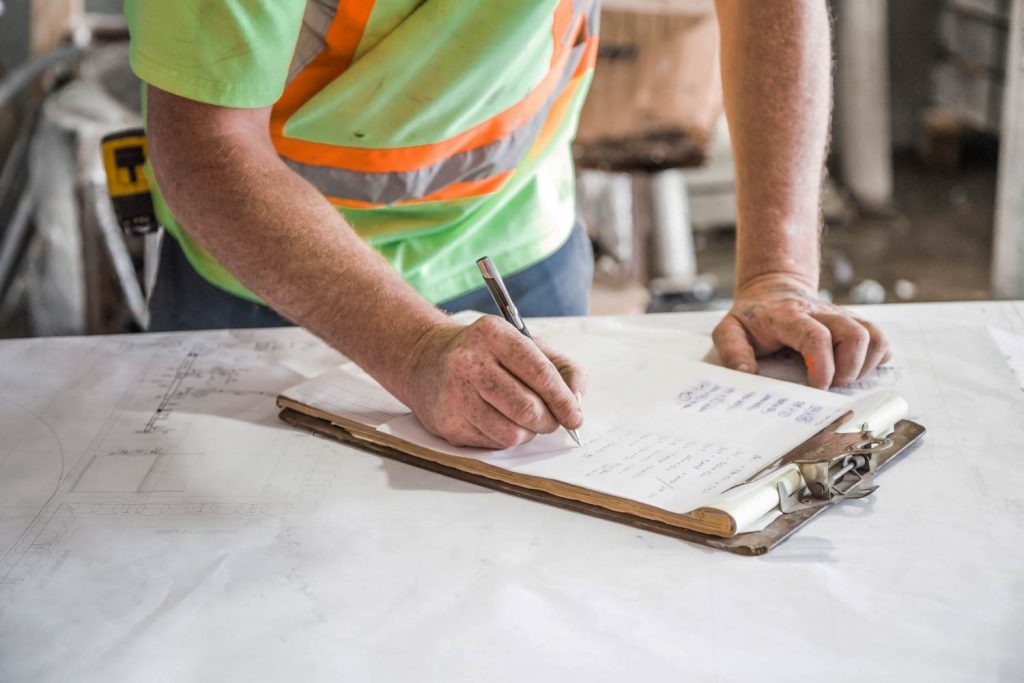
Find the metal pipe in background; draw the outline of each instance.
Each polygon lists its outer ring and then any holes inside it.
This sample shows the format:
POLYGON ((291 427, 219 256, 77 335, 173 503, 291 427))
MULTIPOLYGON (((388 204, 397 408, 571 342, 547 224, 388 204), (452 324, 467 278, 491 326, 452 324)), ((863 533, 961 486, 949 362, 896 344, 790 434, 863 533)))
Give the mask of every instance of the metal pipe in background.
POLYGON ((135 269, 123 235, 117 221, 106 186, 93 182, 85 182, 84 192, 96 221, 97 229, 105 246, 130 315, 138 327, 144 331, 148 329, 149 319, 145 293, 135 274, 135 269))
POLYGON ((13 279, 31 233, 30 228, 32 223, 33 197, 30 189, 26 188, 22 193, 12 217, 3 236, 4 238, 0 247, 0 301, 4 298, 10 284, 13 279))
POLYGON ((656 173, 651 176, 651 228, 652 242, 651 275, 667 279, 684 288, 691 287, 697 278, 696 258, 684 172, 676 168, 656 173))
MULTIPOLYGON (((21 212, 26 205, 27 185, 27 175, 25 164, 28 154, 28 149, 35 126, 36 109, 24 113, 17 135, 0 172, 0 255, 12 260, 22 252, 19 242, 23 237, 20 233, 28 228, 17 222, 22 218, 21 212), (10 223, 6 214, 12 196, 18 196, 19 200, 10 216, 10 223)), ((25 63, 14 69, 0 81, 0 108, 4 107, 40 76, 49 70, 78 60, 85 54, 85 50, 72 44, 58 49, 48 54, 25 63)), ((6 290, 10 275, 7 271, 13 269, 15 264, 0 258, 0 297, 6 290)))
POLYGON ((1024 298, 1024 175, 1024 30, 1024 0, 1013 0, 1006 60, 1006 76, 1000 137, 1000 148, 995 211, 995 229, 993 241, 991 283, 993 295, 1002 298, 1024 298))
POLYGON ((85 54, 86 50, 78 46, 68 45, 42 56, 29 61, 13 69, 0 83, 0 107, 6 106, 9 100, 16 96, 42 74, 53 68, 75 62, 85 54))
POLYGON ((29 112, 26 112, 21 123, 18 128, 16 135, 0 170, 0 239, 2 239, 3 229, 7 215, 6 210, 15 203, 8 198, 19 196, 27 177, 27 162, 28 151, 36 121, 37 108, 29 112))
MULTIPOLYGON (((0 170, 0 300, 4 299, 14 278, 31 234, 32 212, 34 205, 31 189, 28 185, 26 165, 29 147, 35 127, 38 106, 24 113, 16 138, 0 170), (11 203, 10 197, 19 197, 8 214, 11 203)), ((50 70, 79 60, 87 52, 82 47, 68 45, 18 66, 7 74, 0 82, 0 108, 4 107, 43 74, 50 70)))
POLYGON ((893 191, 892 144, 890 107, 888 33, 888 0, 859 0, 841 4, 837 31, 837 108, 838 112, 837 145, 844 184, 864 207, 875 209, 885 208, 891 203, 893 191))

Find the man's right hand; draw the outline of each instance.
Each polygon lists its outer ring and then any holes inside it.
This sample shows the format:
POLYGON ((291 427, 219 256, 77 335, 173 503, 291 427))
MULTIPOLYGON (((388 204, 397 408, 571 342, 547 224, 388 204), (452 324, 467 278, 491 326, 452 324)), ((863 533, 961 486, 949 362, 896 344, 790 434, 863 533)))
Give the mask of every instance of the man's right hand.
POLYGON ((492 448, 508 448, 528 441, 542 433, 551 433, 562 426, 573 429, 580 427, 583 420, 579 399, 585 389, 585 375, 581 368, 562 355, 537 345, 503 320, 494 316, 485 316, 470 325, 463 326, 453 322, 431 328, 419 341, 411 357, 411 374, 401 396, 428 431, 456 445, 492 448))
POLYGON ((309 330, 354 361, 411 408, 428 430, 456 444, 497 448, 513 446, 562 425, 575 429, 583 420, 575 394, 583 390, 584 378, 578 367, 555 353, 544 353, 501 318, 487 317, 467 327, 455 323, 416 292, 344 219, 322 195, 281 160, 269 135, 270 108, 240 109, 207 105, 147 86, 147 129, 150 157, 161 190, 179 224, 247 288, 280 313, 309 330))

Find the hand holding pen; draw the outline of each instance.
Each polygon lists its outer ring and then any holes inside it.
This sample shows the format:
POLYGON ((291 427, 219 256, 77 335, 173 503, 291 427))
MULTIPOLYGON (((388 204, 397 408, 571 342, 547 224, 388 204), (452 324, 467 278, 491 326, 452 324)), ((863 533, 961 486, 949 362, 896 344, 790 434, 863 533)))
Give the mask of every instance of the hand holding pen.
POLYGON ((466 326, 440 314, 407 348, 400 375, 378 380, 409 407, 427 430, 457 446, 505 449, 527 442, 539 434, 553 433, 561 427, 577 430, 583 421, 579 398, 586 389, 586 378, 583 369, 566 356, 536 343, 500 317, 487 315, 466 326))
MULTIPOLYGON (((477 260, 477 264, 494 301, 504 319, 509 323, 520 333, 532 341, 534 340, 510 296, 499 272, 489 257, 483 257, 477 260)), ((563 423, 563 426, 577 445, 582 445, 577 430, 563 423)))

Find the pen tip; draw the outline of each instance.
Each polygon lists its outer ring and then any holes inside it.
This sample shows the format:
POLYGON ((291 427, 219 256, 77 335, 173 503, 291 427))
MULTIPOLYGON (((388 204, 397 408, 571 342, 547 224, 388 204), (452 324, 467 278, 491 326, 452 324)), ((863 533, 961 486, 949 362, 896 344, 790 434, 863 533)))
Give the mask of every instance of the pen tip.
POLYGON ((581 440, 577 431, 573 429, 567 429, 568 434, 572 437, 577 446, 581 446, 582 444, 581 440))

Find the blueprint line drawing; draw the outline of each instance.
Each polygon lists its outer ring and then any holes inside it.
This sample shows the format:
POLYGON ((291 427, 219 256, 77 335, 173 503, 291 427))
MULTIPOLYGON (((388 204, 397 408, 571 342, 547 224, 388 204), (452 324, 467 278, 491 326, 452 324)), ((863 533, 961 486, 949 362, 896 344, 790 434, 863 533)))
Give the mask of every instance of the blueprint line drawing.
MULTIPOLYGON (((0 473, 17 470, 33 482, 32 490, 7 506, 0 503, 0 611, 41 568, 59 556, 63 541, 90 519, 135 516, 142 520, 172 519, 181 515, 233 519, 239 524, 254 516, 302 515, 314 511, 334 479, 337 463, 332 445, 279 422, 274 401, 278 391, 302 378, 270 360, 281 354, 320 354, 336 363, 339 357, 313 338, 297 330, 283 330, 271 335, 231 332, 204 333, 197 344, 178 334, 134 338, 62 340, 64 361, 55 365, 52 377, 36 378, 50 393, 37 399, 45 410, 68 399, 81 401, 83 387, 99 385, 103 391, 91 407, 89 424, 60 423, 60 415, 46 418, 11 397, 0 399, 0 417, 7 437, 0 453, 0 473), (90 359, 111 351, 117 356, 118 378, 90 376, 90 359)), ((50 341, 28 340, 16 344, 15 355, 33 356, 50 341)))

